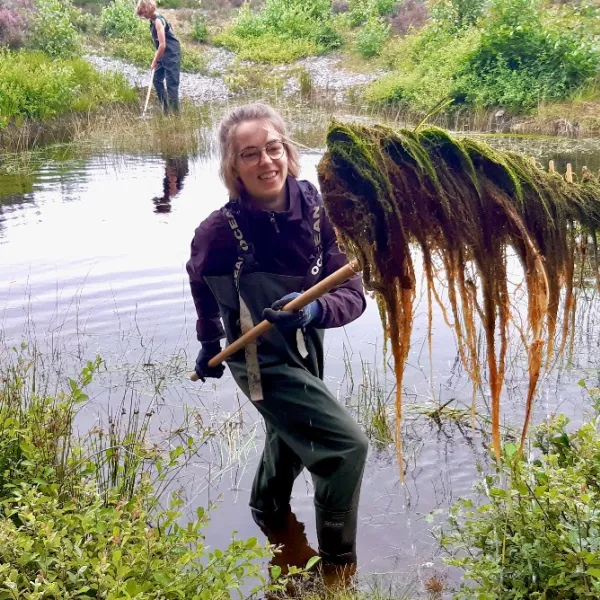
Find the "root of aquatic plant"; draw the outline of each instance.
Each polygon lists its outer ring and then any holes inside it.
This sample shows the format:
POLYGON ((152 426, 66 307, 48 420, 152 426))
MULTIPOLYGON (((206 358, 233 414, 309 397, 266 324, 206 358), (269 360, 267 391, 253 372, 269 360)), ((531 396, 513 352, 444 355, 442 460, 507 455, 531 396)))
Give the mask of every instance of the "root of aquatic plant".
POLYGON ((600 182, 587 171, 580 184, 567 181, 560 174, 546 171, 526 157, 515 153, 498 151, 471 139, 458 139, 439 129, 429 128, 417 132, 334 122, 328 131, 326 152, 317 170, 326 209, 342 243, 360 262, 365 286, 376 294, 387 339, 391 342, 397 381, 397 451, 401 462, 400 426, 402 378, 410 344, 416 283, 411 247, 420 249, 427 283, 430 314, 432 297, 441 306, 446 322, 454 328, 461 360, 475 388, 480 386, 482 367, 476 346, 478 321, 485 335, 487 368, 491 398, 493 449, 498 462, 501 458, 500 425, 500 404, 512 311, 507 276, 507 250, 512 249, 522 264, 528 304, 526 340, 529 372, 526 413, 521 442, 523 448, 540 373, 547 368, 554 354, 563 352, 575 308, 573 289, 575 240, 592 240, 593 253, 587 253, 594 271, 599 274, 596 231, 600 226, 600 182), (440 270, 433 262, 440 258, 451 310, 443 306, 433 284, 440 270), (560 298, 564 296, 561 339, 556 351, 554 341, 559 318, 560 298))

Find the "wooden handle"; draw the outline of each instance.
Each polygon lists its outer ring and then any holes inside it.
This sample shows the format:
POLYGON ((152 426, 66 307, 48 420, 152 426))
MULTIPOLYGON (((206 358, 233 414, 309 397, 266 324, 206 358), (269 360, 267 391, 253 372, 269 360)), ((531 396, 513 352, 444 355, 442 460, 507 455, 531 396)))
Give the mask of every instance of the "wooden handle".
POLYGON ((151 89, 153 82, 153 78, 155 70, 156 69, 152 69, 151 72, 150 80, 148 88, 144 107, 143 111, 143 115, 145 115, 147 108, 151 91, 151 89))
MULTIPOLYGON (((342 267, 313 286, 292 300, 284 306, 283 310, 299 310, 328 292, 332 289, 343 283, 361 270, 358 261, 354 260, 342 267)), ((219 365, 232 355, 262 335, 273 326, 270 322, 264 320, 243 335, 212 358, 208 363, 208 367, 214 367, 219 365)), ((197 381, 199 378, 195 372, 189 377, 193 381, 197 381)))

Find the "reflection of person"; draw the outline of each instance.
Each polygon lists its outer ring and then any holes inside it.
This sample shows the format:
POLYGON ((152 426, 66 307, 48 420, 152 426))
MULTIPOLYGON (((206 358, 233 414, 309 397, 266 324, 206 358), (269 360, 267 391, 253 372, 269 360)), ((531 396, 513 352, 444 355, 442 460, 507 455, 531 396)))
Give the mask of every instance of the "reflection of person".
POLYGON ((150 29, 156 52, 150 68, 155 69, 153 81, 158 97, 165 113, 170 112, 178 113, 179 109, 179 89, 181 54, 180 43, 174 34, 171 26, 162 15, 156 12, 156 0, 139 0, 136 9, 137 15, 150 21, 150 29))
POLYGON ((171 199, 179 193, 183 186, 183 182, 189 171, 188 158, 185 154, 181 156, 167 158, 165 168, 165 175, 163 179, 163 197, 154 197, 153 201, 155 205, 155 212, 170 212, 171 208, 171 199))
POLYGON ((298 153, 288 140, 282 117, 268 105, 252 104, 234 109, 220 124, 221 174, 232 199, 220 210, 213 212, 196 230, 187 267, 197 314, 197 335, 202 344, 196 364, 196 373, 202 378, 223 376, 224 366, 208 367, 208 361, 220 351, 220 340, 225 334, 230 344, 243 331, 265 318, 277 325, 256 342, 226 361, 238 385, 252 401, 266 421, 265 445, 249 501, 255 521, 265 524, 276 522, 288 512, 293 483, 305 466, 312 475, 315 489, 314 500, 320 554, 325 564, 346 565, 356 561, 356 537, 359 494, 368 445, 365 435, 323 382, 323 329, 343 326, 360 316, 367 305, 358 275, 297 312, 280 310, 289 299, 347 263, 345 255, 341 253, 318 192, 310 182, 296 180, 299 169, 298 153))

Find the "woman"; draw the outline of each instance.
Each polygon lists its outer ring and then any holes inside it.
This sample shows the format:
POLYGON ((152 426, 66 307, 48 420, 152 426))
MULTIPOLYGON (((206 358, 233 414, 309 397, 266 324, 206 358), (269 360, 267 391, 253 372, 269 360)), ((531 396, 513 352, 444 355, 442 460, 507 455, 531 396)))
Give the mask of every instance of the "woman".
POLYGON ((323 382, 323 329, 343 326, 360 316, 367 305, 358 275, 298 312, 280 310, 291 298, 347 263, 346 258, 340 251, 317 190, 310 182, 297 180, 300 158, 290 143, 282 117, 266 104, 251 104, 234 109, 220 124, 221 175, 230 194, 230 201, 200 224, 196 231, 187 268, 198 317, 197 334, 202 346, 195 365, 200 378, 223 376, 224 366, 210 368, 207 362, 221 350, 220 339, 226 334, 228 343, 265 318, 276 325, 255 344, 235 354, 227 363, 238 385, 252 401, 266 421, 265 446, 252 488, 250 504, 255 521, 264 529, 278 528, 287 518, 293 482, 305 466, 313 477, 319 551, 325 564, 344 565, 356 562, 356 529, 360 486, 367 452, 367 438, 345 409, 339 404, 323 382))
POLYGON ((179 109, 179 100, 178 95, 180 76, 181 50, 179 41, 175 36, 171 26, 164 17, 156 12, 156 0, 139 0, 136 7, 137 15, 150 21, 150 29, 156 52, 150 67, 154 72, 153 83, 165 114, 169 112, 177 113, 179 109), (165 80, 166 82, 166 94, 165 91, 165 80))

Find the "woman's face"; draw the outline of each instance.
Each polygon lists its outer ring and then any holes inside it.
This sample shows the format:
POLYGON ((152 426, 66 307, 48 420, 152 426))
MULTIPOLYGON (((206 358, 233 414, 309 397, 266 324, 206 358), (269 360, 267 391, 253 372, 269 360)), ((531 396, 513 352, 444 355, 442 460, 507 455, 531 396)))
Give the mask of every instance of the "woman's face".
POLYGON ((254 200, 269 207, 276 205, 280 209, 280 204, 285 201, 286 190, 285 186, 288 172, 288 160, 281 136, 267 120, 257 120, 240 123, 237 128, 234 145, 236 155, 235 168, 245 190, 254 200))

